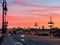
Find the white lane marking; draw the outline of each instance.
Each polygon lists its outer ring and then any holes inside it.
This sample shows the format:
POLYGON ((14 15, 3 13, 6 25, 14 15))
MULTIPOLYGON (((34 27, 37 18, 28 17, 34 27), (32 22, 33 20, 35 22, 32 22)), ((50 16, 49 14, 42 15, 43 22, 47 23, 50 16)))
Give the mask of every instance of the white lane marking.
POLYGON ((21 39, 21 41, 26 41, 23 39, 21 39))
POLYGON ((23 45, 23 44, 19 42, 15 42, 15 45, 23 45))

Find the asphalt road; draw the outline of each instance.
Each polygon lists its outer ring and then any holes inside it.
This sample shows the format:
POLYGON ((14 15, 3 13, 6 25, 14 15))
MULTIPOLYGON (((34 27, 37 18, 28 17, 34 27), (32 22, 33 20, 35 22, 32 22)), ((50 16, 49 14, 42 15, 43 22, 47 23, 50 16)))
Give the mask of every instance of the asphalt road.
POLYGON ((30 36, 30 38, 26 36, 25 37, 17 36, 10 36, 14 39, 13 40, 23 43, 25 45, 59 45, 57 44, 56 44, 49 42, 41 40, 36 40, 38 39, 32 38, 30 36))
POLYGON ((45 37, 40 36, 42 37, 37 36, 39 37, 35 36, 36 37, 32 36, 23 36, 17 35, 13 35, 11 36, 7 36, 5 37, 3 42, 2 45, 60 45, 60 41, 59 40, 57 41, 54 39, 52 42, 51 40, 48 36, 47 38, 45 37), (49 38, 49 40, 46 39, 49 38))

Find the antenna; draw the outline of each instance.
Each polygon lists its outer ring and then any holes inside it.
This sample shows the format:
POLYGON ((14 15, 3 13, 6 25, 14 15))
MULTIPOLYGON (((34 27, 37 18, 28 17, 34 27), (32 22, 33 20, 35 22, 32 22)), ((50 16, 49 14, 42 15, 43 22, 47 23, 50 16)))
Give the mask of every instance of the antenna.
POLYGON ((52 22, 52 17, 50 15, 50 22, 52 22))

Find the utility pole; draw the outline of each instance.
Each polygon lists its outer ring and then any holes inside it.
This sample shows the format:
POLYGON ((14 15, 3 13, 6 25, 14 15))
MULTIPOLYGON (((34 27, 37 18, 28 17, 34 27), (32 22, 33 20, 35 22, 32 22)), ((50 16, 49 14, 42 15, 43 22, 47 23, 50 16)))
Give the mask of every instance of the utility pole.
POLYGON ((7 10, 7 4, 6 0, 3 0, 2 3, 2 35, 6 35, 7 31, 7 27, 8 23, 6 20, 7 10))

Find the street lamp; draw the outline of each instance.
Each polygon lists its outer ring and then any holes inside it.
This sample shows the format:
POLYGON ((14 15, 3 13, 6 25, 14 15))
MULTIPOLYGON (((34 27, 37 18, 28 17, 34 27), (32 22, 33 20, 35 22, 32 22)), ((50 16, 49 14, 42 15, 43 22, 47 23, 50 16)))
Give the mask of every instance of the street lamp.
POLYGON ((52 22, 48 22, 48 24, 51 30, 51 28, 52 28, 54 23, 52 22))
POLYGON ((6 21, 7 9, 7 4, 6 0, 2 0, 1 5, 2 3, 2 35, 5 35, 7 32, 7 28, 8 22, 6 21))
POLYGON ((50 28, 50 37, 51 35, 51 28, 53 27, 54 23, 52 22, 52 18, 50 16, 50 22, 48 22, 48 24, 50 28))

